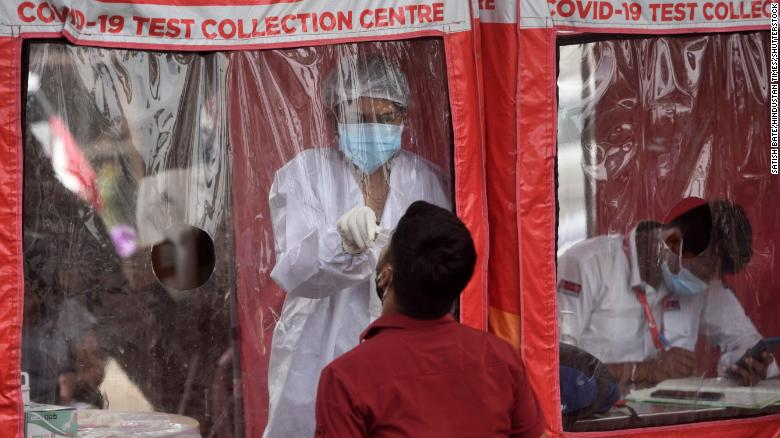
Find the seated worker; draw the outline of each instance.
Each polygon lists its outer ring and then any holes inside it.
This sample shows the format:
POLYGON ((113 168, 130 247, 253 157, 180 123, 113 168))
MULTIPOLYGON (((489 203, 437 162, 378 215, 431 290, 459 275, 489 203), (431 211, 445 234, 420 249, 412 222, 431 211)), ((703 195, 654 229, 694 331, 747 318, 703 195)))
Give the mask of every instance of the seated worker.
POLYGON ((558 259, 558 306, 561 318, 561 341, 583 348, 606 364, 617 381, 653 383, 667 379, 691 376, 696 372, 695 348, 700 334, 720 349, 719 374, 734 376, 741 385, 748 385, 779 373, 772 354, 765 354, 761 360, 748 360, 748 370, 734 365, 745 352, 762 338, 734 295, 721 281, 722 275, 739 272, 752 257, 752 230, 749 220, 740 206, 725 200, 707 202, 698 198, 686 198, 670 211, 663 224, 649 221, 641 222, 627 235, 598 236, 576 244, 558 259))
POLYGON ((379 249, 374 244, 379 229, 392 230, 407 207, 417 200, 424 200, 446 208, 450 208, 450 195, 440 170, 427 160, 400 148, 404 117, 410 98, 406 77, 396 65, 382 57, 343 54, 336 69, 326 78, 323 88, 325 102, 333 111, 333 122, 338 133, 338 148, 306 149, 277 171, 269 196, 269 201, 275 241, 276 263, 270 277, 287 293, 281 315, 274 331, 269 369, 269 418, 264 437, 308 437, 314 434, 314 407, 317 382, 322 368, 335 358, 357 345, 360 334, 379 313, 382 306, 372 289, 379 249))
POLYGON ((383 304, 381 317, 368 327, 361 337, 362 343, 327 366, 322 373, 317 393, 317 436, 328 437, 529 437, 536 438, 544 434, 544 423, 533 391, 526 379, 525 370, 518 353, 506 342, 488 333, 460 325, 449 313, 472 276, 476 259, 474 244, 467 228, 452 212, 421 201, 411 205, 399 222, 377 265, 376 290, 383 304))

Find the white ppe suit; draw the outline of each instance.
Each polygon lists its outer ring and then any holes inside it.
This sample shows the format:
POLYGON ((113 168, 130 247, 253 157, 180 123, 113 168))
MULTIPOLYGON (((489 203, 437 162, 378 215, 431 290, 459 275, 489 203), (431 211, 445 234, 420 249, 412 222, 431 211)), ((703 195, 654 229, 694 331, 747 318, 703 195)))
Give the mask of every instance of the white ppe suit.
MULTIPOLYGON (((321 370, 334 359, 358 345, 361 332, 380 314, 381 306, 372 286, 376 263, 381 247, 377 245, 364 253, 353 256, 345 252, 336 227, 338 219, 353 207, 364 205, 363 195, 352 166, 338 150, 330 148, 306 149, 277 171, 269 196, 276 251, 276 264, 271 274, 272 279, 287 293, 281 315, 274 332, 269 369, 269 418, 264 436, 273 438, 310 437, 314 435, 316 390, 321 370)), ((430 162, 412 153, 402 150, 390 163, 389 190, 379 226, 381 234, 388 235, 412 202, 423 200, 445 208, 451 208, 449 190, 441 171, 430 162)))

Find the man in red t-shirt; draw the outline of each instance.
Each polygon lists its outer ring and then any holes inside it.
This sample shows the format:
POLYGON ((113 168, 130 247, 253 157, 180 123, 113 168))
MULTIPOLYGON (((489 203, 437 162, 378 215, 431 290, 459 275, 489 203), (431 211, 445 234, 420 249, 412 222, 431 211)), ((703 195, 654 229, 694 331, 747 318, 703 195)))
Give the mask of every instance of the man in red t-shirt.
POLYGON ((476 258, 475 248, 468 230, 452 212, 418 200, 412 204, 400 220, 390 242, 381 254, 377 269, 376 290, 383 302, 382 316, 368 327, 361 337, 362 343, 327 366, 321 374, 316 405, 317 437, 526 437, 537 438, 544 435, 544 423, 533 391, 527 381, 524 367, 518 354, 509 344, 490 334, 460 325, 448 314, 472 275, 476 258))

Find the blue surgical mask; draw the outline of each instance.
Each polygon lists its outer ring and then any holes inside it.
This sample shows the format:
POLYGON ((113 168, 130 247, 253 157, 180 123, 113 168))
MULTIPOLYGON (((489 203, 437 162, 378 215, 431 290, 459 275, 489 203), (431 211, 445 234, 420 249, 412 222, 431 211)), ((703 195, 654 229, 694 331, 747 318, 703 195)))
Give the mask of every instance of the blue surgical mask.
POLYGON ((351 162, 355 164, 363 173, 370 175, 391 158, 400 150, 401 136, 404 125, 397 125, 373 123, 358 123, 348 124, 338 123, 339 148, 351 162))
POLYGON ((678 259, 680 263, 679 270, 677 274, 672 273, 668 265, 667 261, 664 261, 661 267, 664 284, 672 293, 679 295, 696 295, 708 289, 709 284, 695 275, 689 270, 682 266, 682 258, 680 254, 678 259))

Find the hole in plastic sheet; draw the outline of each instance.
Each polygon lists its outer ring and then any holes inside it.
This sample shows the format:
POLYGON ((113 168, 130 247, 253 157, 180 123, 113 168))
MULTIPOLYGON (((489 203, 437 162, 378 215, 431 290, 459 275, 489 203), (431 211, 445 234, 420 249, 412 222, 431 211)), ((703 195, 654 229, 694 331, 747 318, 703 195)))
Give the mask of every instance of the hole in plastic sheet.
POLYGON ((214 270, 216 257, 213 239, 206 231, 197 227, 183 224, 176 224, 167 229, 163 240, 153 245, 152 250, 152 265, 156 278, 165 286, 178 291, 192 290, 203 286, 210 278, 214 270))

